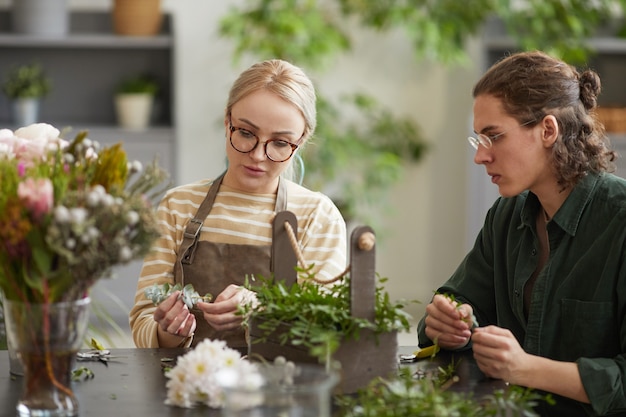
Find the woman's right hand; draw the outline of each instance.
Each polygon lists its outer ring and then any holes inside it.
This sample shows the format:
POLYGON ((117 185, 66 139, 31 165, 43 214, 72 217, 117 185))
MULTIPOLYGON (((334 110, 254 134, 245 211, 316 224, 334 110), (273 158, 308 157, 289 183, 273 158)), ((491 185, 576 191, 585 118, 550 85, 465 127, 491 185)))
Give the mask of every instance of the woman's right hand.
POLYGON ((195 316, 189 310, 183 301, 179 299, 180 291, 176 291, 157 306, 153 316, 159 327, 162 331, 172 335, 183 337, 188 337, 193 334, 196 328, 196 323, 195 316))
POLYGON ((472 307, 468 304, 463 304, 459 306, 458 303, 443 295, 437 294, 426 308, 425 324, 426 324, 425 332, 428 338, 442 348, 452 350, 462 348, 468 344, 471 336, 471 331, 473 311, 472 307))

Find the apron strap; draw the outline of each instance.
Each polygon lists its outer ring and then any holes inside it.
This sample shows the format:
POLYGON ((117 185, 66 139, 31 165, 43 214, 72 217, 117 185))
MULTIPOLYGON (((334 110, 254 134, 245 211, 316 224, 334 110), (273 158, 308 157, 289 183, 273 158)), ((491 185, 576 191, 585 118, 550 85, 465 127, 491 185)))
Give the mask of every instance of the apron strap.
MULTIPOLYGON (((179 251, 179 257, 177 261, 179 261, 183 264, 192 264, 196 246, 204 221, 208 215, 212 207, 221 184, 225 173, 223 173, 213 182, 206 196, 195 215, 188 223, 185 229, 182 242, 179 251)), ((184 280, 180 281, 184 284, 184 280)))
MULTIPOLYGON (((180 245, 177 263, 189 265, 193 262, 195 250, 204 221, 208 215, 213 205, 225 174, 225 171, 217 178, 213 182, 206 196, 195 215, 187 224, 183 236, 183 240, 180 245)), ((284 254, 292 254, 295 260, 295 255, 289 243, 288 237, 284 228, 285 217, 280 217, 284 220, 280 222, 279 245, 278 249, 273 238, 272 243, 272 252, 271 271, 275 272, 276 265, 273 260, 282 258, 284 254), (290 246, 286 248, 285 244, 290 246)), ((277 261, 279 274, 274 274, 280 277, 284 276, 287 283, 296 282, 296 273, 295 267, 298 262, 290 258, 284 263, 281 261, 277 261)), ((287 184, 279 177, 279 181, 275 206, 275 212, 286 212, 287 204, 287 184)), ((297 230, 297 221, 294 214, 290 213, 292 218, 288 220, 295 232, 297 230)), ((183 269, 181 264, 180 272, 181 274, 181 283, 184 284, 183 269)), ((276 227, 274 227, 274 237, 276 234, 276 227)))

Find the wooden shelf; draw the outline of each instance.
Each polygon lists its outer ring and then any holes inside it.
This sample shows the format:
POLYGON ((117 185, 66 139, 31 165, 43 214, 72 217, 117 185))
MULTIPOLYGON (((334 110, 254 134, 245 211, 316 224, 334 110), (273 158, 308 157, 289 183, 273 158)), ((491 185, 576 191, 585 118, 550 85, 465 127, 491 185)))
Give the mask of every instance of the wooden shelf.
MULTIPOLYGON (((10 32, 10 11, 0 11, 0 64, 0 81, 15 66, 35 62, 40 64, 51 80, 52 87, 49 95, 44 98, 41 104, 41 120, 54 124, 67 123, 71 125, 103 125, 115 128, 117 123, 114 106, 115 91, 121 80, 144 73, 151 73, 160 85, 151 124, 173 127, 174 109, 172 101, 174 72, 173 57, 174 43, 170 16, 166 14, 160 32, 154 36, 124 36, 113 33, 111 13, 107 12, 71 12, 70 17, 70 27, 67 36, 47 37, 14 33, 10 32)), ((10 101, 0 93, 0 124, 5 126, 11 122, 10 101)))
POLYGON ((0 33, 0 47, 13 48, 67 48, 71 49, 80 48, 126 49, 167 49, 172 47, 172 40, 170 36, 166 35, 158 35, 151 37, 131 37, 112 34, 102 34, 98 33, 90 34, 70 34, 64 37, 52 38, 4 33, 0 33))
MULTIPOLYGON (((87 130, 91 138, 106 146, 122 141, 130 157, 147 163, 157 156, 161 165, 173 175, 176 171, 176 131, 173 121, 174 39, 170 15, 165 15, 161 30, 156 36, 139 37, 113 34, 111 14, 107 12, 71 12, 69 33, 65 36, 48 37, 11 33, 10 11, 0 11, 0 83, 13 66, 35 62, 39 63, 51 80, 51 92, 42 101, 40 111, 40 121, 49 123, 60 129, 71 127, 68 139, 81 130, 87 130), (122 79, 147 72, 151 73, 160 85, 150 128, 140 131, 123 129, 118 126, 115 113, 114 98, 116 87, 122 79)), ((0 127, 14 129, 9 99, 0 92, 0 127)))

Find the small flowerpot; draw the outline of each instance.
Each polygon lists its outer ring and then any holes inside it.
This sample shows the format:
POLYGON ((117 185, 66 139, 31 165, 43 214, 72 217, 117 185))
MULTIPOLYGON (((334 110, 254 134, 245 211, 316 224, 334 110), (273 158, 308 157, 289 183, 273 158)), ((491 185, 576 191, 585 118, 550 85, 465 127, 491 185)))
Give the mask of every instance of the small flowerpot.
POLYGON ((113 25, 115 33, 120 35, 135 36, 151 36, 157 34, 161 28, 163 17, 160 0, 115 0, 113 7, 113 25))
POLYGON ((18 127, 31 125, 38 122, 40 103, 40 98, 17 98, 12 100, 13 123, 18 127))
POLYGON ((154 97, 149 94, 136 94, 119 94, 115 96, 115 105, 118 123, 123 128, 138 130, 143 130, 149 125, 153 107, 154 97))
POLYGON ((67 0, 13 0, 11 15, 13 32, 17 33, 41 36, 51 36, 56 37, 65 36, 69 30, 69 13, 67 5, 67 0))

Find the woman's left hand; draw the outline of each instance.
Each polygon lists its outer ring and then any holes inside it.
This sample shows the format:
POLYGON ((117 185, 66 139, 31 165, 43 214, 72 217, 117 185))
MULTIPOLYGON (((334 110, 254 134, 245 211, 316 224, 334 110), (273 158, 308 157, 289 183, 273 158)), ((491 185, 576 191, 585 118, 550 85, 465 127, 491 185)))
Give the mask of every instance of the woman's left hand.
POLYGON ((532 360, 532 355, 527 354, 522 348, 510 330, 494 326, 487 326, 474 329, 471 339, 474 356, 481 371, 490 377, 503 380, 509 383, 515 384, 520 378, 526 366, 532 360))
POLYGON ((198 302, 197 306, 203 313, 204 318, 212 328, 218 331, 232 330, 238 328, 241 324, 244 318, 242 315, 237 314, 238 309, 243 303, 247 303, 256 298, 254 292, 237 285, 231 284, 222 291, 215 299, 213 303, 198 302))

